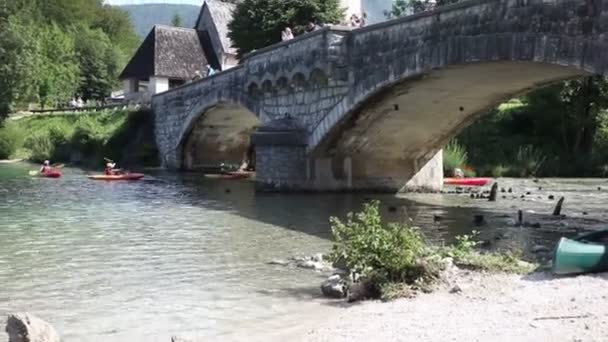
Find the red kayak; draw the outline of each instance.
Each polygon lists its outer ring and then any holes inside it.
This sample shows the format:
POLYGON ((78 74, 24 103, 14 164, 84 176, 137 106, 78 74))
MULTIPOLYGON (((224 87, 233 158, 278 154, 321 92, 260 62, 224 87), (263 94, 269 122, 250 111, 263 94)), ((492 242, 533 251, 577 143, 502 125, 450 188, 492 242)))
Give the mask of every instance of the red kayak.
POLYGON ((238 171, 234 172, 229 172, 228 175, 230 178, 228 179, 241 179, 250 178, 254 173, 255 172, 247 171, 238 171))
POLYGON ((62 176, 61 172, 60 172, 56 170, 53 170, 45 172, 39 174, 40 177, 51 178, 59 178, 62 176))
POLYGON ((129 174, 109 175, 91 175, 87 177, 90 179, 96 180, 117 181, 121 180, 134 181, 139 180, 143 178, 145 174, 135 173, 127 173, 129 174))
POLYGON ((213 179, 234 180, 246 179, 252 177, 254 174, 254 172, 242 171, 238 171, 236 172, 229 172, 222 174, 206 174, 205 177, 208 178, 213 179))
POLYGON ((444 184, 449 185, 471 186, 482 186, 486 185, 489 181, 489 179, 485 178, 444 178, 444 184))

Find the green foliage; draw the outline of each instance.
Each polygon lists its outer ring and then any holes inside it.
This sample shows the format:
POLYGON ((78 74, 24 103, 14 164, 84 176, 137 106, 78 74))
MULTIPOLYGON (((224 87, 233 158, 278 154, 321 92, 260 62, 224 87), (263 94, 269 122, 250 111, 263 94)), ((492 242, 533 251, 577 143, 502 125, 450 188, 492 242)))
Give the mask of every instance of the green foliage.
POLYGON ((410 1, 406 0, 394 0, 394 1, 390 10, 386 11, 384 11, 384 14, 387 19, 392 19, 397 18, 411 14, 412 10, 412 6, 410 1))
POLYGON ((534 265, 522 262, 517 254, 511 252, 505 253, 479 253, 476 249, 479 243, 474 240, 478 233, 474 231, 469 235, 463 235, 456 238, 456 242, 452 245, 440 247, 427 245, 417 229, 409 226, 396 224, 383 224, 379 211, 379 202, 375 201, 365 204, 361 212, 355 214, 349 213, 345 222, 334 217, 330 218, 334 242, 329 259, 336 264, 344 265, 348 270, 361 276, 360 286, 365 294, 363 298, 376 298, 391 299, 411 296, 417 291, 430 292, 445 266, 444 258, 451 258, 456 265, 482 271, 521 273, 530 272, 534 265))
POLYGON ((245 0, 237 4, 232 20, 229 24, 229 36, 235 45, 240 56, 255 49, 260 49, 281 41, 281 31, 286 27, 291 27, 294 33, 304 33, 308 22, 312 21, 318 24, 326 24, 339 23, 344 17, 344 9, 340 8, 340 0, 245 0))
POLYGON ((444 147, 443 152, 443 166, 445 175, 449 175, 455 168, 459 168, 463 169, 466 164, 468 159, 468 155, 466 151, 463 146, 459 145, 456 140, 452 140, 444 147))
POLYGON ((12 111, 16 103, 30 100, 36 92, 37 68, 38 63, 36 37, 34 27, 26 25, 22 19, 12 16, 0 21, 0 73, 3 77, 0 77, 0 122, 12 111))
POLYGON ((546 158, 542 152, 532 146, 523 146, 525 147, 520 147, 516 157, 515 168, 517 171, 519 177, 529 177, 537 175, 538 172, 542 166, 546 158))
POLYGON ((468 257, 470 255, 475 252, 475 247, 479 244, 473 239, 478 235, 478 231, 472 231, 472 233, 468 235, 461 235, 456 237, 455 240, 456 240, 455 244, 448 246, 443 249, 443 254, 448 257, 454 258, 456 260, 461 260, 468 257))
MULTIPOLYGON (((121 110, 115 110, 98 113, 78 114, 67 113, 63 115, 43 116, 36 116, 10 121, 10 127, 17 132, 17 137, 28 136, 25 140, 19 138, 16 148, 22 154, 15 157, 27 158, 35 162, 40 162, 47 159, 64 162, 71 162, 72 157, 81 156, 83 162, 98 165, 103 156, 122 162, 127 159, 131 162, 148 166, 158 166, 157 150, 153 140, 153 123, 151 114, 147 111, 126 112, 121 110)), ((0 136, 4 130, 0 129, 0 136)))
POLYGON ((438 253, 443 256, 452 258, 455 264, 462 267, 479 271, 525 274, 533 271, 535 265, 521 261, 521 253, 510 251, 499 253, 480 253, 475 249, 479 244, 475 239, 478 235, 478 231, 473 231, 472 234, 457 236, 456 241, 453 245, 443 247, 438 249, 438 253))
POLYGON ((0 0, 0 82, 0 121, 16 108, 22 108, 38 100, 42 106, 61 104, 80 93, 86 98, 98 99, 108 95, 112 87, 118 84, 117 74, 136 47, 138 41, 126 13, 115 7, 103 6, 101 0, 0 0))
POLYGON ((467 128, 458 136, 458 140, 467 150, 470 164, 487 175, 492 173, 496 166, 501 165, 508 169, 507 175, 519 176, 534 173, 535 164, 541 164, 536 172, 538 176, 601 176, 608 161, 608 119, 606 112, 608 108, 608 82, 603 77, 588 77, 577 80, 565 82, 534 91, 523 97, 499 106, 488 115, 467 128), (519 151, 527 146, 535 146, 533 151, 519 151), (534 162, 531 168, 525 160, 534 162))
POLYGON ((173 17, 171 21, 172 26, 177 27, 182 27, 182 19, 180 15, 176 13, 173 17))
POLYGON ((20 132, 10 125, 6 125, 0 128, 0 159, 7 159, 11 157, 16 151, 21 143, 22 143, 23 137, 20 132))
POLYGON ((38 72, 37 79, 38 86, 37 91, 38 98, 42 107, 49 103, 56 105, 60 102, 64 102, 71 98, 77 89, 79 69, 76 59, 74 48, 74 39, 71 35, 63 31, 55 24, 51 24, 38 31, 39 43, 38 60, 40 64, 37 68, 38 72))
POLYGON ((103 31, 96 29, 89 29, 85 27, 77 27, 76 50, 80 67, 80 85, 79 92, 84 99, 102 99, 110 94, 113 87, 117 85, 118 75, 120 71, 120 52, 113 47, 112 43, 108 37, 103 31))
POLYGON ((47 133, 41 133, 28 136, 25 140, 24 147, 30 151, 29 160, 33 162, 40 163, 46 160, 52 159, 55 150, 55 146, 52 141, 50 135, 47 133))
POLYGON ((389 11, 385 11, 384 14, 387 19, 392 19, 426 11, 432 10, 437 7, 461 1, 462 0, 439 0, 435 1, 425 0, 394 0, 391 8, 389 11))
POLYGON ((505 177, 509 175, 511 171, 510 172, 510 168, 501 164, 500 164, 493 167, 490 173, 491 176, 495 178, 505 177))
POLYGON ((99 8, 96 17, 92 22, 91 29, 98 29, 105 33, 112 43, 113 47, 121 53, 121 65, 126 64, 139 45, 140 39, 136 33, 129 14, 121 7, 105 5, 99 8))
POLYGON ((364 205, 363 211, 355 214, 349 213, 345 223, 335 217, 331 218, 332 231, 335 241, 330 258, 334 262, 344 264, 350 271, 358 273, 364 278, 380 287, 388 283, 404 283, 411 287, 434 282, 438 277, 440 269, 439 263, 431 257, 430 250, 425 244, 420 234, 415 228, 397 224, 382 224, 379 212, 379 203, 375 201, 364 205))

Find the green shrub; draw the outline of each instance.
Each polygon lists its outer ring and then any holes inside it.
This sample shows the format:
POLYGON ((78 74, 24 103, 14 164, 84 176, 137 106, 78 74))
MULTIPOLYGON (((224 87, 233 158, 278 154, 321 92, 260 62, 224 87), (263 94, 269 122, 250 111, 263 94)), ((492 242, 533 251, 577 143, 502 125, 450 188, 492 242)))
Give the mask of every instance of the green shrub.
POLYGON ((44 134, 39 134, 33 135, 25 139, 24 145, 30 152, 29 159, 33 162, 40 163, 46 160, 51 160, 55 150, 55 147, 48 133, 44 134))
POLYGON ((455 140, 453 140, 444 147, 443 152, 443 166, 445 175, 451 176, 452 171, 456 168, 463 168, 467 163, 468 156, 466 150, 455 140))
POLYGON ((363 279, 373 278, 380 287, 387 283, 403 283, 412 286, 423 283, 432 283, 437 279, 440 271, 439 261, 429 257, 431 250, 427 247, 421 235, 415 228, 403 225, 395 224, 383 225, 379 211, 379 202, 375 201, 365 205, 362 211, 355 214, 349 213, 345 223, 335 217, 331 217, 332 232, 335 239, 330 259, 337 263, 344 264, 350 271, 360 274, 363 279))
POLYGON ((457 236, 455 244, 438 249, 438 253, 445 257, 451 257, 456 265, 466 268, 479 271, 497 272, 501 272, 521 274, 529 273, 534 269, 535 265, 521 261, 521 252, 510 251, 502 253, 480 253, 475 249, 479 244, 475 239, 479 232, 473 231, 470 235, 465 235, 457 236))
POLYGON ((456 242, 448 246, 428 246, 417 229, 409 226, 396 224, 383 224, 379 211, 379 202, 375 201, 364 205, 363 211, 355 214, 348 213, 346 223, 332 216, 331 220, 332 232, 335 240, 329 258, 335 264, 343 265, 348 271, 357 273, 362 277, 356 299, 376 298, 391 299, 412 296, 416 291, 431 292, 445 264, 443 260, 448 257, 453 259, 456 265, 480 271, 523 273, 530 272, 534 265, 522 262, 516 253, 481 253, 475 250, 478 244, 475 240, 477 232, 456 237, 456 242))
POLYGON ((13 155, 17 150, 21 144, 22 138, 19 131, 10 125, 6 125, 0 128, 0 159, 7 159, 13 155))
POLYGON ((525 146, 519 148, 516 158, 515 167, 515 171, 517 176, 524 177, 528 177, 535 176, 538 172, 544 163, 546 158, 540 150, 536 149, 532 146, 525 146))
POLYGON ((510 171, 510 168, 506 166, 502 165, 496 165, 491 169, 490 173, 492 177, 497 178, 504 177, 508 175, 510 171))

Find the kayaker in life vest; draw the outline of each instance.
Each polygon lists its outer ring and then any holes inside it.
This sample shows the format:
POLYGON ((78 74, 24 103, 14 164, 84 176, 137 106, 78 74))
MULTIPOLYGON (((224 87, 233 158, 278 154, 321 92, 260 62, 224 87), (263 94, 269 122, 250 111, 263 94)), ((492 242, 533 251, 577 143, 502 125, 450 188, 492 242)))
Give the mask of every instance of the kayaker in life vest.
POLYGON ((52 171, 52 169, 48 160, 45 160, 42 167, 41 168, 39 172, 39 173, 43 174, 52 171))

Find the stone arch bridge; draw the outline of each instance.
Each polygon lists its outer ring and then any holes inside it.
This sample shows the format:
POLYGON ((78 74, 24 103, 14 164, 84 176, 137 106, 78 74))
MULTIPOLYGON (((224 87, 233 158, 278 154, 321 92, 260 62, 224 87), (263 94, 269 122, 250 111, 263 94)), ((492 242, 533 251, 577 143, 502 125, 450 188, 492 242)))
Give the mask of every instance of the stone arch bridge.
POLYGON ((239 66, 207 78, 155 96, 152 101, 156 138, 164 167, 190 169, 225 161, 241 162, 251 143, 255 146, 258 186, 263 189, 284 190, 384 190, 391 191, 419 189, 436 190, 442 186, 441 147, 462 129, 502 101, 550 83, 591 74, 608 74, 608 0, 472 0, 353 31, 339 27, 329 27, 254 52, 244 57, 239 66))

